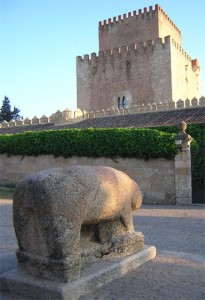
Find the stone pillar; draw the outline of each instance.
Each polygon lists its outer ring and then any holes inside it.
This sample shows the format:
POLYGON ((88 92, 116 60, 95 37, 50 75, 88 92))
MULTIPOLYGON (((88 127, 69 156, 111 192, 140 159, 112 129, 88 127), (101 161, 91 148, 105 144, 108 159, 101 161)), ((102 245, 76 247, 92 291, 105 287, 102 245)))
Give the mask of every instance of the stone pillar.
POLYGON ((191 161, 190 144, 192 140, 191 136, 185 133, 186 126, 185 122, 181 122, 178 128, 180 129, 175 141, 179 150, 178 153, 175 157, 175 177, 176 199, 176 204, 179 205, 191 205, 192 203, 192 182, 191 165, 191 161))

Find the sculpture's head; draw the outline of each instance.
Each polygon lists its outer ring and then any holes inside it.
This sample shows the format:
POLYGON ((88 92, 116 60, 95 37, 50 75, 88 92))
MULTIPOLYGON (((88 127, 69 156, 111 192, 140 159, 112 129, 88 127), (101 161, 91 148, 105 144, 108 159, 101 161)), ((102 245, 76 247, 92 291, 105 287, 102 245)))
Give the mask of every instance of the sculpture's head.
POLYGON ((139 187, 136 182, 133 181, 133 184, 131 196, 131 206, 133 211, 138 210, 140 207, 142 203, 142 195, 140 190, 139 187))

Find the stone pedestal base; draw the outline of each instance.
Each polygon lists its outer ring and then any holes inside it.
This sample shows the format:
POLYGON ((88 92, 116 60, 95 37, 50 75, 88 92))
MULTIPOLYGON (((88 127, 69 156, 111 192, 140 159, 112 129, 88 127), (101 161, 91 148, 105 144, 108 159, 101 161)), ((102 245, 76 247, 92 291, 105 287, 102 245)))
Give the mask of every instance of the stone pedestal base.
POLYGON ((2 292, 21 296, 23 300, 23 296, 27 298, 56 300, 60 299, 65 300, 73 299, 74 300, 79 298, 80 296, 93 291, 104 284, 124 275, 128 272, 138 267, 148 261, 155 258, 156 254, 156 248, 153 246, 145 246, 144 249, 135 254, 129 256, 116 259, 112 259, 104 260, 87 264, 82 268, 80 278, 70 283, 61 283, 35 277, 19 271, 15 270, 2 274, 0 278, 1 288, 2 292))
POLYGON ((179 152, 175 157, 175 178, 176 198, 176 204, 179 205, 191 205, 192 203, 192 183, 191 162, 191 156, 189 144, 185 143, 184 143, 182 148, 182 152, 179 152))

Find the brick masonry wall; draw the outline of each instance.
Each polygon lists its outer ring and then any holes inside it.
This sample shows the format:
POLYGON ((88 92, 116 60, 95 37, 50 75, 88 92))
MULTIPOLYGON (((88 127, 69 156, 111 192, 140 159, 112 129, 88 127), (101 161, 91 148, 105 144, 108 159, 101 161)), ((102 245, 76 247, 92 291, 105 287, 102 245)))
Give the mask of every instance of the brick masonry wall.
POLYGON ((6 154, 0 155, 0 185, 11 184, 15 184, 26 175, 45 169, 52 167, 60 167, 78 165, 96 165, 113 167, 126 173, 134 180, 138 183, 143 195, 143 203, 158 204, 175 204, 176 199, 175 184, 175 165, 174 160, 157 159, 146 161, 139 159, 125 159, 119 158, 116 160, 105 158, 100 158, 96 159, 83 157, 74 157, 65 159, 61 157, 55 158, 51 155, 34 157, 24 156, 26 157, 16 156, 9 157, 6 154))

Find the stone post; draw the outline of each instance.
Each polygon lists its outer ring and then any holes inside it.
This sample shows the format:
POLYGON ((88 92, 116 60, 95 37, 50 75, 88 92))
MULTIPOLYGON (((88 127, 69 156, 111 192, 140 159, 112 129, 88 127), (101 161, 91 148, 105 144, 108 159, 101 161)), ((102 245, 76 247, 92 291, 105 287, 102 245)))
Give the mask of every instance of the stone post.
POLYGON ((192 203, 192 186, 191 165, 191 161, 190 144, 192 140, 192 137, 185 132, 187 126, 185 122, 181 122, 178 126, 179 132, 175 140, 178 149, 179 149, 178 153, 175 157, 175 177, 176 199, 176 204, 179 205, 191 205, 192 203))

